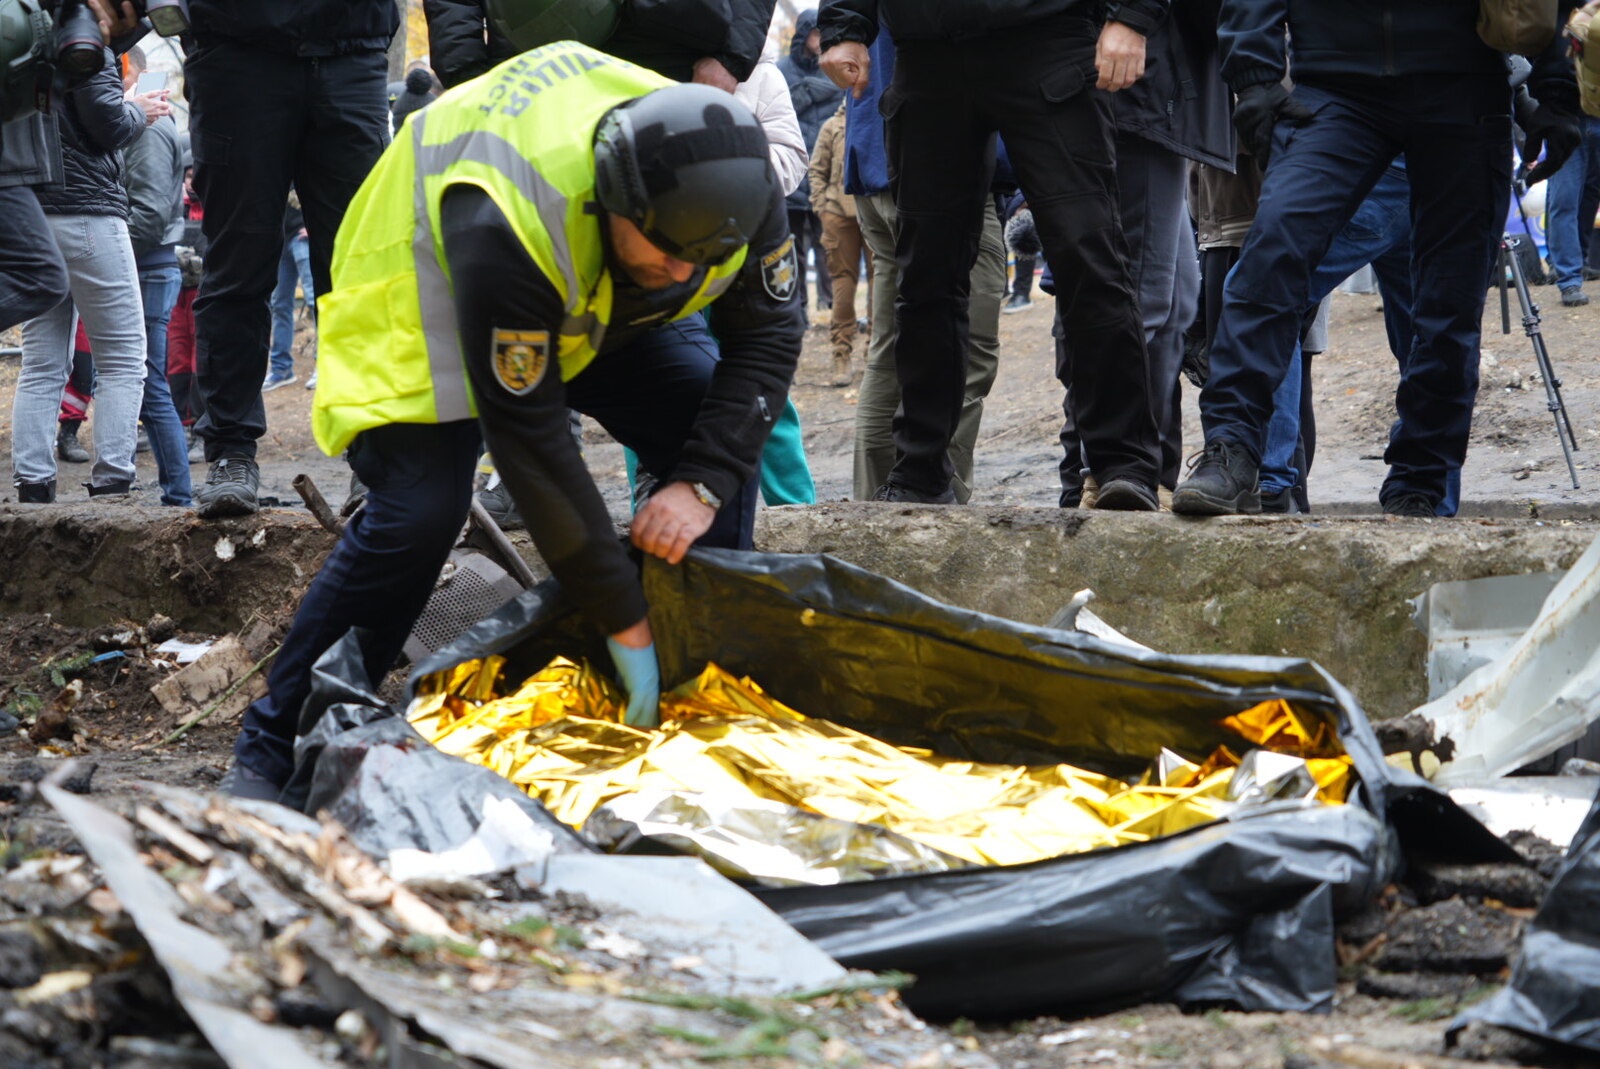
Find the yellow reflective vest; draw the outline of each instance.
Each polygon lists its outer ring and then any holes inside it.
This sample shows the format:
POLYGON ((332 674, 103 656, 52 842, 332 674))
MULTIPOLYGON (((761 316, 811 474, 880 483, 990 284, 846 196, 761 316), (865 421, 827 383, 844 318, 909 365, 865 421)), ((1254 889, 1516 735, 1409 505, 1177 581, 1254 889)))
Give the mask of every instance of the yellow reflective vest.
MULTIPOLYGON (((496 203, 536 266, 557 290, 564 308, 554 347, 563 382, 577 375, 599 354, 612 308, 612 280, 605 268, 601 213, 595 211, 593 131, 611 107, 674 82, 577 43, 566 40, 524 53, 440 97, 425 110, 413 113, 354 196, 335 240, 331 292, 318 299, 318 383, 313 410, 313 431, 321 449, 336 456, 363 430, 391 423, 439 423, 476 417, 465 369, 439 223, 443 193, 454 184, 477 185, 496 203)), ((747 253, 742 249, 725 263, 707 270, 703 285, 673 318, 681 318, 705 306, 732 285, 747 253)))

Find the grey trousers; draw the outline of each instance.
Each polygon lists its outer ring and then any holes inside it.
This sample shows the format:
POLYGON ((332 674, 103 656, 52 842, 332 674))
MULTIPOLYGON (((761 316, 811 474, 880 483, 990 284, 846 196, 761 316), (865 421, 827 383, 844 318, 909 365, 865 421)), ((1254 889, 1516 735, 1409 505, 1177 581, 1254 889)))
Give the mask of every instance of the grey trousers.
POLYGON ((82 317, 91 347, 96 375, 93 428, 94 460, 90 480, 96 487, 133 479, 137 425, 144 394, 146 347, 143 306, 138 276, 126 223, 119 217, 107 215, 51 215, 47 218, 66 267, 71 295, 22 325, 22 357, 13 406, 13 483, 39 484, 56 478, 56 432, 62 396, 72 368, 76 314, 82 317))
MULTIPOLYGON (((1116 142, 1119 209, 1144 327, 1149 364, 1150 402, 1161 439, 1159 484, 1171 490, 1177 483, 1183 457, 1180 376, 1184 333, 1196 315, 1200 284, 1197 250, 1187 204, 1188 160, 1143 138, 1118 133, 1116 142)), ((1074 470, 1070 458, 1081 453, 1070 391, 1063 401, 1064 421, 1061 439, 1066 458, 1062 465, 1063 497, 1075 500, 1087 459, 1074 470)), ((1056 326, 1058 377, 1065 385, 1070 382, 1070 354, 1061 342, 1059 317, 1056 326)))
MULTIPOLYGON (((894 306, 898 291, 895 256, 896 211, 892 197, 886 192, 856 198, 857 218, 866 244, 873 254, 872 318, 873 331, 858 397, 854 445, 853 498, 867 501, 884 482, 897 459, 891 424, 901 401, 894 359, 896 335, 894 306)), ((1006 287, 1006 260, 1002 226, 992 205, 986 203, 985 219, 976 261, 970 275, 969 338, 963 408, 948 451, 955 470, 952 486, 958 502, 966 503, 971 496, 975 446, 985 400, 998 372, 1000 304, 1006 287)))

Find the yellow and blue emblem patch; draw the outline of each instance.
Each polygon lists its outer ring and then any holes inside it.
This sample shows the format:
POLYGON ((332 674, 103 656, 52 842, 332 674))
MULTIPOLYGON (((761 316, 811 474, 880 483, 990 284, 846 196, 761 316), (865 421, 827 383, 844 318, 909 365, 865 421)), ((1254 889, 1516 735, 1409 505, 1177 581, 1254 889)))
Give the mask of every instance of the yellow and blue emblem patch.
POLYGON ((548 331, 518 331, 495 329, 493 336, 493 366, 495 378, 505 390, 515 396, 523 396, 532 392, 543 380, 550 362, 550 336, 548 331))
POLYGON ((793 237, 791 235, 775 250, 762 257, 760 264, 763 288, 774 301, 785 302, 792 298, 796 292, 799 275, 793 237))

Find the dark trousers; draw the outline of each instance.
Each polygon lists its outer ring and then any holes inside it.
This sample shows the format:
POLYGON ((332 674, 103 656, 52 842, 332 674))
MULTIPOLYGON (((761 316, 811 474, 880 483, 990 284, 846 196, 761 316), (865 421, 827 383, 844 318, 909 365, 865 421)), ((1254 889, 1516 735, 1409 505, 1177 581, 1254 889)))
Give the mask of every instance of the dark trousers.
POLYGON ((1480 327, 1488 280, 1506 218, 1511 176, 1510 95, 1503 78, 1490 75, 1423 75, 1375 80, 1361 93, 1300 84, 1294 95, 1315 114, 1305 126, 1278 125, 1257 215, 1226 289, 1226 304, 1211 351, 1211 376, 1199 399, 1206 437, 1234 440, 1259 459, 1275 390, 1287 370, 1314 274, 1334 240, 1395 157, 1404 151, 1411 183, 1412 277, 1415 283, 1414 334, 1395 399, 1400 422, 1384 456, 1391 468, 1379 496, 1385 501, 1402 492, 1421 493, 1437 505, 1444 497, 1448 472, 1464 461, 1478 382, 1480 327))
POLYGON ((276 284, 283 243, 282 219, 291 184, 299 194, 310 241, 312 275, 318 295, 331 289, 330 268, 334 237, 349 201, 389 140, 390 118, 386 98, 386 56, 381 52, 330 57, 299 57, 228 43, 191 51, 185 65, 195 163, 194 188, 206 208, 202 227, 209 244, 200 291, 195 303, 197 381, 206 412, 197 425, 211 462, 228 455, 252 457, 266 423, 260 388, 266 375, 270 323, 268 300, 276 284))
POLYGON ((6 330, 55 307, 68 295, 68 279, 66 268, 53 233, 31 187, 13 186, 0 189, 0 330, 6 330))
POLYGON ((974 262, 993 169, 996 131, 1003 137, 1053 272, 1067 343, 1073 353, 1072 382, 1090 466, 1102 483, 1123 475, 1153 488, 1157 480, 1159 452, 1141 319, 1118 214, 1114 148, 1106 105, 1094 91, 1093 57, 1100 26, 1085 18, 1064 15, 962 41, 909 41, 900 43, 894 77, 882 101, 891 180, 899 221, 896 249, 899 280, 895 358, 903 402, 894 424, 898 461, 889 481, 929 495, 944 491, 953 475, 947 450, 961 411, 966 370, 968 276, 974 262))
MULTIPOLYGON (((363 650, 367 672, 374 685, 393 666, 465 522, 481 440, 476 422, 460 421, 445 424, 391 424, 364 432, 352 443, 348 456, 353 471, 369 489, 366 505, 351 520, 304 597, 268 676, 268 694, 248 709, 235 748, 237 761, 280 784, 289 778, 300 709, 310 692, 310 666, 353 626, 372 633, 363 650)), ((567 400, 573 409, 595 418, 621 443, 635 451, 646 471, 670 472, 689 433, 713 373, 717 350, 698 315, 654 330, 601 357, 567 385, 567 400)), ((696 544, 748 549, 752 539, 759 484, 753 478, 732 501, 724 503, 711 529, 696 544)))
POLYGON ((794 238, 797 260, 802 274, 801 281, 802 303, 808 306, 810 298, 805 286, 805 274, 809 266, 815 270, 817 300, 820 304, 825 302, 831 305, 833 297, 831 276, 822 241, 822 228, 820 218, 813 210, 789 207, 787 211, 791 234, 794 238))
MULTIPOLYGON (((1195 240, 1187 205, 1188 162, 1170 150, 1136 135, 1116 135, 1119 207, 1142 316, 1149 372, 1149 399, 1127 398, 1126 404, 1148 403, 1156 421, 1160 440, 1160 485, 1172 490, 1178 479, 1183 455, 1180 378, 1184 330, 1194 321, 1200 286, 1195 240)), ((1072 383, 1072 360, 1063 342, 1064 331, 1059 316, 1054 328, 1057 355, 1056 374, 1064 386, 1061 472, 1063 501, 1081 496, 1084 462, 1082 418, 1077 412, 1072 383)))

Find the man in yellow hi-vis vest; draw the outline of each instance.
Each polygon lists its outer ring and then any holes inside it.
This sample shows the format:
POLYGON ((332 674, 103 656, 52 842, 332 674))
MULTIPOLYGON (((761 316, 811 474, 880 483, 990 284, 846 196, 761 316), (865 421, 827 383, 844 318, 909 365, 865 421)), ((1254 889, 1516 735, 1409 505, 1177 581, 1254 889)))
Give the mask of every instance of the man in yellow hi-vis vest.
POLYGON ((634 516, 631 540, 642 550, 676 564, 692 543, 749 548, 756 500, 753 474, 773 417, 783 406, 804 331, 795 258, 765 139, 754 117, 726 91, 677 83, 573 42, 560 42, 511 59, 411 115, 350 206, 336 243, 332 292, 319 300, 319 380, 312 419, 318 442, 330 455, 343 449, 370 493, 308 591, 268 677, 268 694, 247 711, 226 789, 250 797, 276 797, 292 769, 292 745, 313 662, 352 627, 364 627, 363 657, 374 683, 392 666, 467 515, 481 432, 543 558, 588 619, 603 629, 629 699, 629 723, 654 724, 659 683, 643 592, 568 429, 568 407, 589 415, 635 452, 657 488, 634 516), (707 307, 717 342, 697 311, 707 307))

